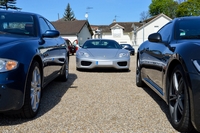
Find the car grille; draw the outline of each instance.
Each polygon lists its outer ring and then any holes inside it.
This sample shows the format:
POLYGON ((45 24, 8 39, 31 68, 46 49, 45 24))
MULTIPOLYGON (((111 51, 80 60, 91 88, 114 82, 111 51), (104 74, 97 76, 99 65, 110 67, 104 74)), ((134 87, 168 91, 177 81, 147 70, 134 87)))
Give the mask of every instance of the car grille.
POLYGON ((117 64, 120 66, 127 66, 127 62, 125 61, 123 62, 118 62, 117 64))
POLYGON ((91 65, 92 62, 86 61, 81 61, 81 65, 83 66, 87 66, 91 65))

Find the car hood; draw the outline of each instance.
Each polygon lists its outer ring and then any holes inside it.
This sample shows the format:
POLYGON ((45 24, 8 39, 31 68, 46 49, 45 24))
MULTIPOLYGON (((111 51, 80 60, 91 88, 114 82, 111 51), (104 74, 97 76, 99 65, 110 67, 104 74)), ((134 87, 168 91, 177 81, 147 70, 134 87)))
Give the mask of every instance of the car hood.
POLYGON ((15 44, 23 41, 30 40, 30 38, 29 36, 25 37, 27 36, 23 37, 25 36, 12 35, 8 35, 4 36, 5 35, 0 35, 0 41, 1 39, 0 43, 0 47, 1 46, 7 45, 6 46, 9 44, 15 44), (27 39, 28 37, 29 39, 27 39))
POLYGON ((87 49, 87 50, 89 53, 90 54, 95 58, 106 58, 104 57, 108 58, 112 58, 116 57, 117 53, 122 49, 87 49))

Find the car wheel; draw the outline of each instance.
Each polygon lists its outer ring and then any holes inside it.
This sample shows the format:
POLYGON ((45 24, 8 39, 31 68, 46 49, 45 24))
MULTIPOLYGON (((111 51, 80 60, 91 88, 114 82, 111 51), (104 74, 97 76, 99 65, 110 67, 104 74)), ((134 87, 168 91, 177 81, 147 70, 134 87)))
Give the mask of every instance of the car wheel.
POLYGON ((41 99, 42 87, 42 80, 40 67, 38 62, 34 61, 31 66, 28 75, 27 84, 26 82, 25 98, 24 105, 21 112, 21 116, 24 118, 31 118, 35 116, 38 112, 40 104, 41 99))
POLYGON ((193 130, 192 125, 190 119, 190 110, 188 90, 186 83, 185 74, 184 76, 183 68, 179 65, 177 66, 176 66, 172 72, 171 77, 168 100, 169 104, 170 120, 173 127, 177 130, 183 132, 187 132, 193 130))
POLYGON ((63 82, 67 81, 69 74, 69 61, 68 56, 66 60, 66 61, 61 70, 60 76, 59 77, 60 81, 64 81, 63 82))
POLYGON ((144 86, 144 82, 142 81, 140 67, 140 62, 138 58, 137 62, 136 73, 136 84, 139 88, 140 87, 144 86))

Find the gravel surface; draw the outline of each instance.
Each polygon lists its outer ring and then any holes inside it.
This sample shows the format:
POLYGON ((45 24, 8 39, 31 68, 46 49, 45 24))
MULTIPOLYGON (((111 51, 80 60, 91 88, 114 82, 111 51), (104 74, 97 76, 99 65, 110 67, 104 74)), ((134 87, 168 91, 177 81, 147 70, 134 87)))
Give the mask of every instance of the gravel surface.
POLYGON ((135 85, 135 56, 131 56, 131 61, 130 72, 107 71, 109 70, 101 71, 77 71, 75 64, 75 56, 70 56, 70 73, 68 81, 64 83, 58 81, 54 81, 47 86, 44 90, 39 114, 33 119, 27 119, 9 118, 8 116, 0 115, 0 132, 3 133, 72 133, 178 133, 169 123, 169 114, 167 106, 164 101, 148 88, 140 88, 135 85))

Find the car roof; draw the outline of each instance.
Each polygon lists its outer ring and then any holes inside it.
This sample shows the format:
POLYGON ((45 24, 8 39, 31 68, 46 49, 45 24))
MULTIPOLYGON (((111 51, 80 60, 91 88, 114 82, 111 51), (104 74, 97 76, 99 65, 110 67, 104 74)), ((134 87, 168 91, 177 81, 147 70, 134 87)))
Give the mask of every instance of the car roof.
POLYGON ((26 14, 30 15, 41 16, 41 15, 36 13, 30 12, 19 11, 13 10, 0 10, 0 13, 9 13, 22 14, 26 14))
POLYGON ((183 16, 185 17, 180 17, 173 19, 176 20, 185 20, 196 19, 200 19, 200 16, 183 16))

